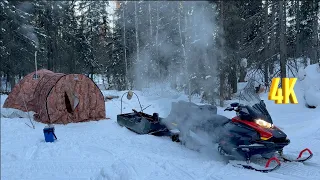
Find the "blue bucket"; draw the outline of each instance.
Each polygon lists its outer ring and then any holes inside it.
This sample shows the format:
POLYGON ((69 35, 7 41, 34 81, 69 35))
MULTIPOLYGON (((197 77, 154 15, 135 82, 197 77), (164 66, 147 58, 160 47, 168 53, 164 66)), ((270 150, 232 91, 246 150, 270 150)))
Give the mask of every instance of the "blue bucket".
POLYGON ((43 130, 44 135, 46 143, 47 142, 54 142, 56 138, 55 139, 54 129, 55 131, 54 127, 50 126, 46 126, 43 130))

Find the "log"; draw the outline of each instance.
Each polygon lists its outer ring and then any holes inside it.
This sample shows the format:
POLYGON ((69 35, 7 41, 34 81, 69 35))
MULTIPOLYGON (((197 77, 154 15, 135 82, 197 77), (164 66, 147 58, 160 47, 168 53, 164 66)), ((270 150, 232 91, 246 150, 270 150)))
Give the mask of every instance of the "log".
POLYGON ((106 101, 114 99, 119 98, 119 96, 109 95, 108 95, 104 97, 104 101, 106 101))

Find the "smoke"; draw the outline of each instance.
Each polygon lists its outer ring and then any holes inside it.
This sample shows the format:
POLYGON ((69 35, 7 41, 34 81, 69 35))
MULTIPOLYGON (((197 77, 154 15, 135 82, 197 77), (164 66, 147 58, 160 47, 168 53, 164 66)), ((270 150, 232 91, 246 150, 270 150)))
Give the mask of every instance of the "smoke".
POLYGON ((39 47, 39 41, 37 35, 35 33, 34 27, 31 25, 29 25, 25 24, 21 26, 20 33, 24 35, 28 40, 30 40, 34 47, 37 48, 39 47))
MULTIPOLYGON (((205 1, 193 2, 172 1, 152 2, 143 1, 128 3, 126 8, 127 18, 126 29, 136 29, 135 19, 138 20, 139 43, 129 42, 134 47, 139 47, 138 54, 132 52, 130 57, 133 64, 131 71, 131 76, 134 80, 134 89, 140 89, 151 86, 154 84, 164 84, 163 90, 169 84, 174 85, 176 89, 187 91, 191 93, 198 93, 202 91, 212 92, 216 86, 216 78, 217 60, 220 54, 218 47, 216 45, 217 33, 218 29, 216 21, 216 13, 214 4, 205 1), (136 9, 134 5, 137 5, 138 15, 134 13, 136 9)), ((178 128, 180 132, 180 139, 184 145, 191 149, 201 152, 211 157, 220 157, 213 154, 217 152, 217 142, 220 129, 219 123, 226 121, 227 118, 216 114, 217 110, 216 107, 208 106, 204 106, 200 107, 192 103, 180 102, 172 105, 171 113, 163 122, 169 127, 178 128), (178 124, 176 127, 171 123, 178 124)))
POLYGON ((173 129, 177 128, 180 132, 179 131, 180 140, 187 148, 198 151, 210 157, 214 156, 219 157, 217 150, 217 144, 219 137, 223 130, 222 128, 222 124, 228 121, 228 118, 217 114, 217 107, 210 105, 205 105, 199 106, 193 103, 182 101, 177 102, 173 102, 171 111, 169 115, 163 121, 164 124, 173 129))
POLYGON ((33 15, 32 15, 34 8, 32 2, 26 1, 21 3, 16 7, 20 17, 21 22, 21 25, 18 29, 18 33, 22 35, 25 38, 29 40, 32 45, 36 48, 40 47, 39 46, 39 41, 34 28, 30 23, 30 21, 33 15))
MULTIPOLYGON (((134 17, 131 16, 133 22, 127 24, 127 29, 136 29, 135 20, 138 19, 139 45, 139 54, 134 54, 130 57, 133 64, 131 77, 134 79, 134 89, 140 89, 157 84, 159 88, 159 84, 163 84, 163 89, 169 85, 174 85, 175 89, 183 90, 191 94, 203 91, 212 92, 216 87, 216 78, 217 60, 220 54, 219 50, 216 45, 217 33, 218 29, 216 21, 216 12, 214 4, 206 1, 192 2, 171 1, 153 2, 142 2, 135 2, 139 10, 136 17, 134 4, 128 5, 127 9, 134 17)), ((176 124, 180 132, 180 139, 185 146, 189 148, 203 153, 211 157, 217 152, 217 143, 218 135, 221 129, 216 122, 224 122, 226 118, 216 114, 216 107, 200 107, 192 103, 180 102, 172 105, 171 113, 163 122, 169 127, 176 128, 172 123, 176 124)))
MULTIPOLYGON (((148 32, 143 34, 139 33, 139 55, 135 54, 131 57, 133 61, 132 75, 134 79, 134 86, 138 89, 149 86, 153 83, 165 82, 175 86, 175 88, 185 90, 191 87, 190 93, 206 90, 212 90, 216 84, 215 80, 217 64, 217 59, 218 51, 215 45, 215 41, 217 29, 215 14, 216 15, 214 4, 206 1, 192 2, 144 2, 137 3, 139 7, 143 7, 147 10, 150 3, 151 11, 143 11, 144 16, 138 16, 139 24, 138 32, 148 32)), ((135 24, 131 22, 131 27, 135 24)), ((133 7, 130 11, 134 11, 133 7)))

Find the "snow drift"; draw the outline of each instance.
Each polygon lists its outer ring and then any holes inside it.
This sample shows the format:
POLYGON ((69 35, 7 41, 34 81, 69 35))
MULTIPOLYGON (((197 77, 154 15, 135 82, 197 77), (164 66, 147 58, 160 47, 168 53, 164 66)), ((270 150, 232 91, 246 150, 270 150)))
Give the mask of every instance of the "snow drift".
POLYGON ((33 116, 35 113, 31 111, 29 112, 25 112, 17 109, 9 108, 4 108, 1 110, 0 117, 3 118, 33 118, 33 116))
POLYGON ((308 107, 316 107, 320 105, 320 64, 312 64, 314 65, 310 65, 305 68, 300 68, 298 74, 298 80, 301 81, 302 91, 303 89, 304 94, 304 98, 305 102, 308 107))

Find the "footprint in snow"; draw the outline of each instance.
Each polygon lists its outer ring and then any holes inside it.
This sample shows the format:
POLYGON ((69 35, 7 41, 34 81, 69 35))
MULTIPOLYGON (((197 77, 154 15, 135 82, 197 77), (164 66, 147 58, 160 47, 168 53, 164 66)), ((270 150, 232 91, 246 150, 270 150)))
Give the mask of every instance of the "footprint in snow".
POLYGON ((120 160, 115 162, 109 167, 105 167, 101 169, 98 175, 98 176, 95 177, 90 179, 91 180, 136 180, 139 178, 136 178, 137 173, 136 172, 132 166, 120 160))

